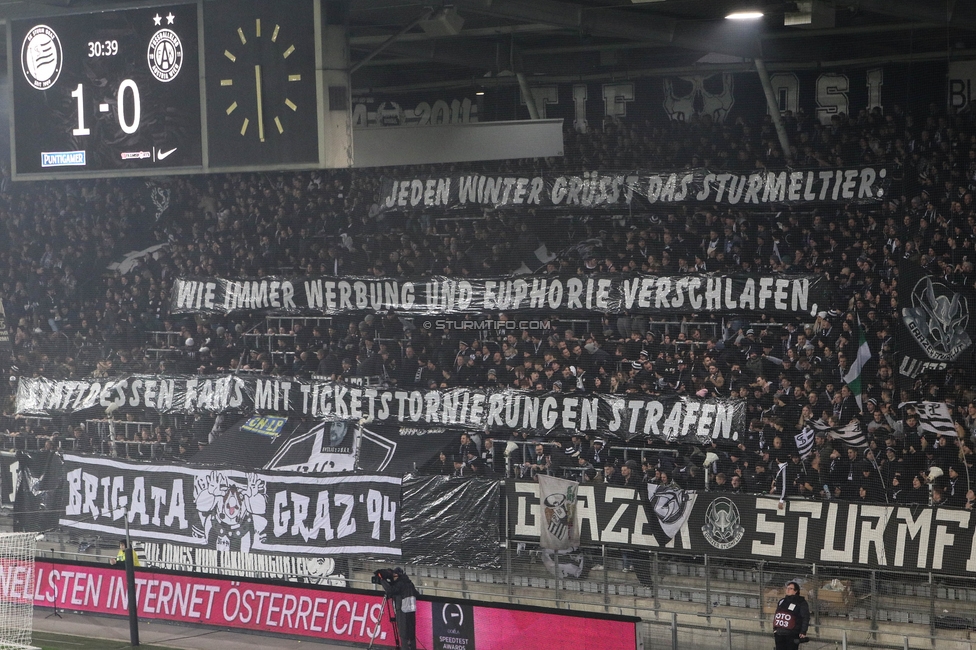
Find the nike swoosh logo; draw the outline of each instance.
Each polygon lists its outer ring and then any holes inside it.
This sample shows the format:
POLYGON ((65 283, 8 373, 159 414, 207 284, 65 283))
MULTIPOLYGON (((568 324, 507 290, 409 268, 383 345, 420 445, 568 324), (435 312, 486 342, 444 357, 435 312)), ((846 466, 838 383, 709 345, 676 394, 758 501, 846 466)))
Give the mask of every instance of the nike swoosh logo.
POLYGON ((172 149, 164 152, 159 150, 157 156, 158 160, 162 160, 166 158, 171 155, 171 154, 177 150, 177 148, 172 149))

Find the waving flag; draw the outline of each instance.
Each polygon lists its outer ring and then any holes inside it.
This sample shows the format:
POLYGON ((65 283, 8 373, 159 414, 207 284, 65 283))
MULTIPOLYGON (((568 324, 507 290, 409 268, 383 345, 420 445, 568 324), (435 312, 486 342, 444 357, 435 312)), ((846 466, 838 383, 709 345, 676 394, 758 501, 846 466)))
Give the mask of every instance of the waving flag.
POLYGON ((843 377, 844 381, 849 387, 857 402, 859 408, 863 413, 862 392, 863 394, 862 379, 862 374, 864 369, 871 357, 870 349, 868 345, 864 328, 862 327, 859 315, 858 316, 858 345, 856 357, 847 373, 843 377))
POLYGON ((863 430, 859 421, 854 420, 844 426, 833 426, 820 420, 811 420, 807 423, 816 432, 824 432, 831 438, 840 440, 850 446, 857 447, 867 447, 867 437, 863 430))
POLYGON ((539 519, 541 545, 543 549, 556 550, 568 550, 579 546, 579 527, 576 520, 576 508, 578 483, 541 474, 538 477, 539 481, 542 515, 539 519))
POLYGON ((813 453, 816 430, 807 424, 800 432, 795 435, 795 440, 801 459, 805 459, 813 453))
POLYGON ((923 433, 931 433, 935 435, 957 436, 949 406, 942 402, 933 402, 921 401, 919 402, 906 402, 899 405, 899 407, 910 406, 914 407, 918 416, 920 428, 923 433))

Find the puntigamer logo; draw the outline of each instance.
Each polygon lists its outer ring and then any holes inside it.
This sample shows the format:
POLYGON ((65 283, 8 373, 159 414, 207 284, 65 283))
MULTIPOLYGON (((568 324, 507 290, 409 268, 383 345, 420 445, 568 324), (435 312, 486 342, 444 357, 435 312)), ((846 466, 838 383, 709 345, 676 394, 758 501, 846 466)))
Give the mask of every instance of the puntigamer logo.
POLYGON ((41 167, 48 167, 75 166, 86 166, 86 152, 82 150, 80 151, 58 152, 41 152, 41 167))
POLYGON ((21 60, 23 73, 28 83, 37 90, 47 90, 55 84, 59 77, 62 65, 62 50, 60 41, 54 30, 45 25, 37 25, 30 30, 25 37, 22 45, 21 60))

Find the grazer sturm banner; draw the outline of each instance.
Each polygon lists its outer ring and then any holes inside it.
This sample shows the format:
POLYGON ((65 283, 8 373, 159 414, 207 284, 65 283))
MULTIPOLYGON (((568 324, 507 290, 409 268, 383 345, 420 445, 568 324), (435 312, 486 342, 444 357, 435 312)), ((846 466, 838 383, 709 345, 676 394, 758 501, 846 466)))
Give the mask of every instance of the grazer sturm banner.
POLYGON ((120 537, 126 535, 126 521, 134 538, 177 543, 223 551, 260 552, 279 554, 370 554, 396 556, 401 554, 398 527, 401 478, 375 475, 320 476, 180 465, 151 465, 104 458, 65 454, 66 487, 65 510, 58 524, 75 530, 99 532, 120 537))
POLYGON ((526 429, 540 433, 597 433, 626 438, 657 438, 671 441, 688 440, 736 439, 745 428, 745 401, 736 399, 701 399, 668 395, 659 396, 575 393, 535 393, 513 389, 486 390, 473 388, 425 390, 403 390, 363 387, 337 382, 293 378, 228 375, 130 375, 102 381, 91 379, 74 381, 24 377, 18 384, 17 413, 28 415, 56 415, 112 406, 142 407, 162 413, 185 413, 268 412, 309 416, 327 421, 358 420, 379 424, 388 423, 413 428, 454 426, 459 428, 505 430, 526 429))
POLYGON ((840 204, 881 202, 888 194, 888 170, 883 167, 860 167, 856 168, 821 170, 770 171, 762 170, 746 173, 701 169, 659 172, 638 170, 620 171, 584 171, 577 175, 542 174, 534 176, 489 176, 474 174, 432 177, 383 178, 380 190, 380 209, 386 211, 474 208, 486 207, 511 210, 526 210, 532 208, 591 209, 649 208, 657 204, 690 204, 740 206, 840 204))
MULTIPOLYGON (((649 275, 592 274, 584 277, 569 275, 524 277, 462 278, 435 276, 413 279, 358 277, 310 276, 294 277, 270 276, 259 279, 177 278, 171 294, 171 312, 220 314, 244 311, 266 313, 336 315, 393 310, 400 313, 429 316, 475 314, 500 311, 546 313, 565 311, 619 314, 636 310, 649 315, 710 314, 723 316, 730 313, 755 312, 781 316, 812 316, 829 304, 830 282, 822 276, 810 275, 717 274, 649 275)), ((495 321, 445 324, 432 320, 421 325, 426 328, 457 328, 475 330, 498 326, 495 321)))
MULTIPOLYGON (((627 549, 696 555, 711 555, 737 559, 798 561, 825 565, 920 570, 956 575, 976 575, 976 521, 971 510, 913 505, 787 499, 781 510, 779 498, 716 492, 697 492, 697 500, 652 504, 634 489, 597 484, 580 486, 577 492, 577 517, 582 545, 610 545, 627 549), (648 512, 656 509, 671 517, 687 516, 671 540, 661 543, 659 516, 648 512)), ((509 481, 507 487, 510 538, 521 541, 539 542, 538 518, 542 516, 538 483, 509 481)))

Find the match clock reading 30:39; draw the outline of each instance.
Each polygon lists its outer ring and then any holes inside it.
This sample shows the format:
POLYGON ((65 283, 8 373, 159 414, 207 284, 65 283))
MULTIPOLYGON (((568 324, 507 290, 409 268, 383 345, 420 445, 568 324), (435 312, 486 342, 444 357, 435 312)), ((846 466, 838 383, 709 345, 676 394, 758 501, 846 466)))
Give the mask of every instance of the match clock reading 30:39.
POLYGON ((179 5, 47 18, 42 21, 14 21, 10 27, 16 54, 11 66, 14 101, 14 157, 16 174, 44 176, 52 173, 114 171, 202 167, 196 4, 179 5))

